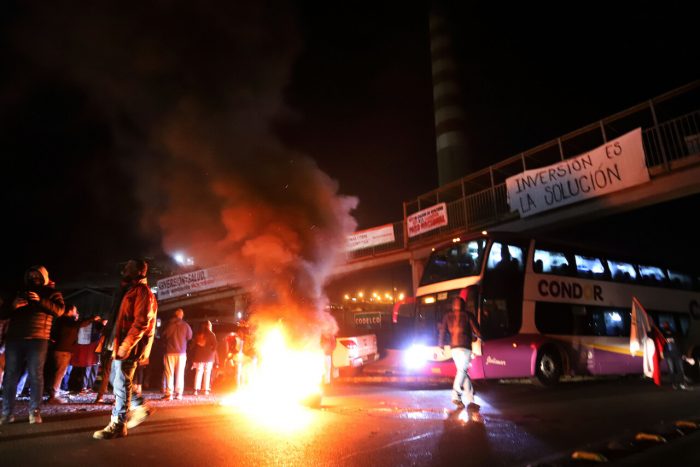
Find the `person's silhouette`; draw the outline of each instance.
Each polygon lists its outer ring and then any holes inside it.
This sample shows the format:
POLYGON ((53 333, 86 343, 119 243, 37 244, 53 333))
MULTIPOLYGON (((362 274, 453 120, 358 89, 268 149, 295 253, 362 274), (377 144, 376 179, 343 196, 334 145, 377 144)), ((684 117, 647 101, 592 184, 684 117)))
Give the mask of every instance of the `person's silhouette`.
POLYGON ((517 271, 518 267, 517 260, 512 257, 508 246, 503 245, 501 249, 501 260, 496 266, 497 269, 507 271, 517 271))

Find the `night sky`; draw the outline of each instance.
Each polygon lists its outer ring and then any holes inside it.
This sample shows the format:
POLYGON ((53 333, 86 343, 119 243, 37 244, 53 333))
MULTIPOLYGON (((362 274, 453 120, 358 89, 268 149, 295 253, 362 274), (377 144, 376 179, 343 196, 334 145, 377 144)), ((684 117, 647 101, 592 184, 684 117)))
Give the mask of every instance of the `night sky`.
MULTIPOLYGON (((2 195, 4 242, 1 281, 11 284, 30 264, 45 264, 59 284, 88 271, 114 273, 118 263, 134 256, 162 256, 193 237, 202 244, 223 233, 223 227, 198 228, 231 202, 214 199, 208 187, 228 178, 246 181, 246 199, 263 198, 267 206, 284 205, 289 213, 298 211, 285 192, 273 192, 300 166, 319 169, 338 184, 320 184, 338 195, 339 207, 350 210, 359 229, 402 219, 402 202, 437 187, 428 26, 429 2, 264 2, 208 2, 204 5, 151 2, 140 6, 62 5, 9 1, 0 17, 0 47, 4 72, 0 73, 0 148, 4 162, 2 195)), ((649 7, 638 4, 617 11, 590 3, 544 11, 530 4, 511 9, 503 4, 476 7, 465 2, 447 3, 451 19, 456 26, 455 44, 461 67, 469 136, 476 167, 483 167, 694 80, 700 76, 695 19, 682 3, 666 2, 649 7)), ((700 208, 697 196, 662 208, 608 221, 617 230, 647 217, 700 208)), ((328 219, 313 209, 298 216, 321 224, 328 219)), ((303 201, 303 176, 290 176, 301 190, 290 199, 303 201)), ((580 227, 579 231, 604 235, 599 224, 580 227)), ((687 243, 694 237, 678 223, 687 243)), ((333 217, 345 221, 346 210, 333 217)))

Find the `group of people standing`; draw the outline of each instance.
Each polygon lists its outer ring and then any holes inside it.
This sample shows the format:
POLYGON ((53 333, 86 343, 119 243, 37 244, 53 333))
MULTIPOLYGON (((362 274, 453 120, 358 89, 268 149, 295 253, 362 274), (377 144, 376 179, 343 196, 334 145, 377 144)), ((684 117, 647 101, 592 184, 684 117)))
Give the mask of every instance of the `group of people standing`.
POLYGON ((209 320, 201 322, 196 333, 184 319, 184 312, 182 308, 178 308, 161 333, 160 338, 164 347, 163 396, 164 400, 183 399, 185 383, 185 375, 188 359, 191 363, 190 369, 195 371, 194 375, 193 394, 198 396, 201 391, 205 395, 210 394, 213 368, 219 364, 217 339, 212 329, 212 324, 209 320))
MULTIPOLYGON (((44 266, 32 266, 25 272, 24 287, 9 302, 1 304, 0 315, 5 330, 3 339, 5 363, 1 424, 13 423, 17 384, 25 362, 30 380, 30 400, 29 423, 42 423, 40 408, 44 389, 44 369, 53 329, 55 344, 52 354, 57 369, 49 400, 58 399, 58 391, 70 358, 69 346, 73 343, 80 327, 90 323, 85 320, 79 322, 75 306, 66 307, 63 296, 56 288, 44 266)), ((103 362, 103 367, 109 366, 115 401, 109 425, 93 434, 95 439, 110 439, 126 436, 127 430, 140 424, 151 412, 140 397, 134 397, 133 379, 137 366, 148 359, 155 335, 157 307, 156 299, 147 284, 148 263, 139 259, 130 259, 121 271, 121 280, 114 297, 113 304, 105 321, 102 336, 94 351, 111 357, 111 363, 103 362)))
POLYGON ((63 404, 67 402, 61 395, 62 386, 67 386, 66 377, 70 375, 68 371, 71 366, 71 361, 84 363, 84 374, 80 375, 82 380, 81 386, 86 389, 91 386, 90 382, 94 379, 93 369, 97 367, 94 352, 94 346, 89 344, 76 346, 79 332, 94 323, 102 323, 102 317, 96 316, 84 319, 80 319, 76 305, 66 305, 64 314, 54 321, 51 332, 53 370, 49 373, 52 377, 49 383, 49 403, 63 404))

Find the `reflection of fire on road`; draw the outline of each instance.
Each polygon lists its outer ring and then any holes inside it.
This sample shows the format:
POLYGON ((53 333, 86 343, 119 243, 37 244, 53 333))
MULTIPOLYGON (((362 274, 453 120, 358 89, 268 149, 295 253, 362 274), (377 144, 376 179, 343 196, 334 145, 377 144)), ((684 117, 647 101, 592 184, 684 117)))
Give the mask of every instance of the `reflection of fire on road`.
POLYGON ((276 428, 285 429, 293 429, 305 426, 311 416, 310 412, 302 406, 320 404, 322 379, 324 374, 324 356, 318 342, 291 342, 281 325, 277 324, 272 326, 258 328, 259 342, 257 349, 257 358, 248 360, 241 368, 245 375, 244 382, 234 393, 224 398, 221 403, 235 408, 247 414, 257 422, 276 428))

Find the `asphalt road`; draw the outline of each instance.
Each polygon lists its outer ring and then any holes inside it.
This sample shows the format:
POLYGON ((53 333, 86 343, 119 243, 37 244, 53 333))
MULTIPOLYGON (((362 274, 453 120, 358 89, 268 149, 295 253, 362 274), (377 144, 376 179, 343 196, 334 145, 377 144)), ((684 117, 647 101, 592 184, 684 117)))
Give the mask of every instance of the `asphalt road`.
MULTIPOLYGON (((92 432, 108 423, 107 406, 102 411, 82 412, 79 404, 61 406, 61 412, 45 416, 42 425, 29 425, 21 416, 15 424, 0 427, 0 465, 120 465, 200 465, 208 467, 226 465, 347 466, 450 465, 541 465, 568 457, 571 452, 670 424, 679 419, 700 419, 700 391, 679 392, 656 387, 648 381, 635 379, 564 383, 552 390, 519 383, 477 385, 477 401, 482 405, 479 413, 454 410, 450 403, 449 384, 337 384, 326 392, 320 408, 302 408, 291 412, 275 405, 275 401, 266 401, 262 409, 220 405, 213 399, 196 399, 189 395, 183 403, 153 402, 159 410, 142 425, 132 430, 127 438, 109 441, 92 440, 92 432)), ((662 458, 667 465, 696 465, 691 459, 700 457, 700 441, 690 442, 692 434, 676 444, 671 444, 636 454, 639 461, 662 458)))

